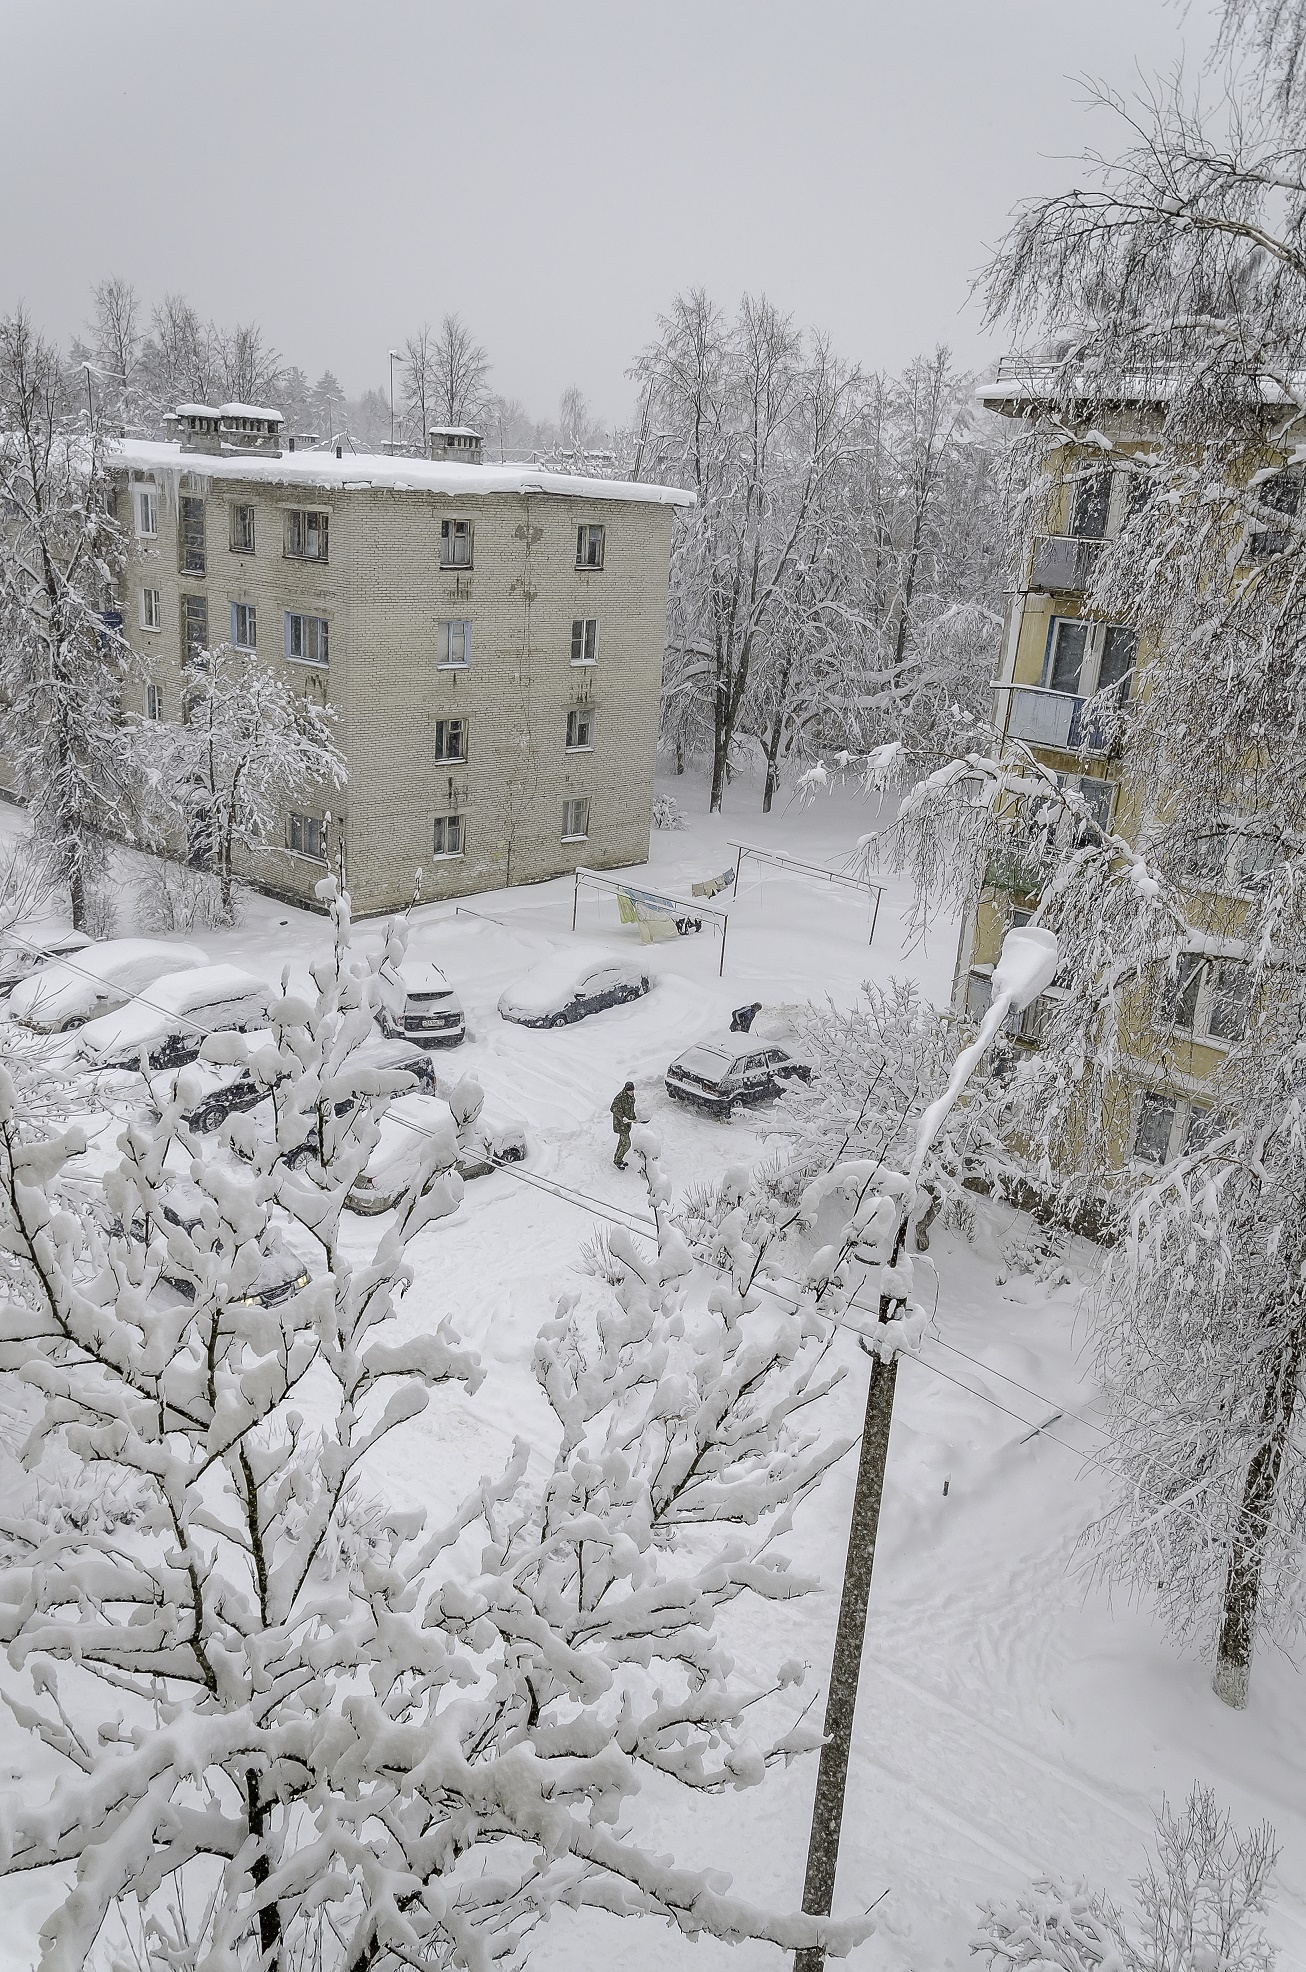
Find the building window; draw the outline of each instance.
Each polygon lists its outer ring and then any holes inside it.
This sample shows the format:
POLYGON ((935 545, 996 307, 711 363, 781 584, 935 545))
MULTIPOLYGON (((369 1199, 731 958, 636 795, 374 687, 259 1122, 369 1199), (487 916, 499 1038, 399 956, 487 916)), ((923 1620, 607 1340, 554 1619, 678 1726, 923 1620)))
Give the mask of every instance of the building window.
POLYGON ((145 694, 146 718, 150 721, 157 722, 163 720, 163 699, 162 688, 152 683, 146 685, 145 694))
POLYGON ((195 662, 208 648, 208 630, 207 601, 205 597, 194 595, 182 595, 181 602, 182 641, 183 662, 195 662))
POLYGON ((1070 536, 1079 539, 1102 540, 1106 537, 1110 509, 1112 474, 1110 468, 1091 471, 1074 486, 1071 507, 1070 536))
POLYGON ((157 535, 157 492, 153 489, 137 487, 134 493, 135 523, 137 535, 141 537, 153 537, 157 535))
POLYGON ((589 799, 581 797, 564 802, 563 813, 562 837, 564 842, 585 840, 588 835, 589 799))
POLYGON ((230 608, 231 620, 231 642, 237 650, 253 652, 257 647, 256 605, 241 603, 232 603, 230 608))
POLYGON ((593 745, 594 725, 594 714, 592 708, 577 708, 569 711, 567 716, 566 745, 568 751, 591 750, 593 745))
POLYGON ((464 818, 459 814, 435 817, 433 836, 433 852, 436 858, 455 858, 464 855, 464 818))
POLYGON ((1079 778, 1077 792, 1086 804, 1099 828, 1105 832, 1109 829, 1116 788, 1116 782, 1094 776, 1084 775, 1079 778))
POLYGON ((1103 633, 1095 691, 1100 692, 1114 686, 1119 687, 1118 696, 1122 705, 1129 696, 1129 683, 1136 664, 1138 640, 1138 631, 1125 627, 1108 625, 1103 633))
POLYGON ((577 530, 577 546, 576 565, 578 569, 601 569, 604 564, 604 543, 605 529, 602 524, 581 524, 577 530))
POLYGON ((470 569, 473 564, 473 526, 470 521, 445 519, 441 521, 440 565, 442 569, 470 569))
POLYGON ((1292 521, 1298 513, 1302 483, 1301 475, 1284 471, 1253 489, 1254 496, 1262 506, 1283 517, 1290 524, 1285 527, 1255 530, 1251 535, 1250 551, 1253 558, 1258 559, 1285 552, 1293 540, 1292 521))
POLYGON ((1163 1010, 1173 1026, 1191 1033, 1197 1039, 1233 1042, 1244 1036, 1252 998, 1252 973, 1247 961, 1209 959, 1189 953, 1182 959, 1178 978, 1171 982, 1163 1010))
POLYGON ((1044 684, 1052 691, 1080 695, 1090 624, 1080 619, 1053 618, 1050 627, 1044 684))
POLYGON ((472 644, 472 624, 465 620, 442 621, 437 624, 437 668, 464 668, 470 664, 472 644))
POLYGON ((152 588, 143 588, 140 593, 140 623, 142 629, 156 631, 161 628, 161 598, 159 590, 152 588))
POLYGON ((327 833, 325 823, 321 817, 292 813, 288 819, 288 846, 291 852, 305 856, 319 862, 325 862, 327 858, 327 833))
POLYGON ((1168 1161, 1177 1105, 1175 1097, 1148 1092, 1142 1096, 1139 1106, 1133 1152, 1135 1159, 1154 1164, 1161 1164, 1168 1161))
POLYGON ((324 618, 293 612, 285 612, 283 619, 285 656, 291 661, 325 668, 328 664, 328 622, 324 618))
POLYGON ((572 624, 571 641, 571 663, 575 665, 596 663, 598 655, 598 619, 574 619, 572 624))
POLYGON ((255 550, 255 510, 253 504, 233 504, 230 509, 230 545, 232 553, 253 554, 255 550))
POLYGON ((463 718, 437 720, 435 727, 435 757, 437 764, 454 763, 465 764, 467 760, 467 723, 463 718))
POLYGON ((297 510, 291 510, 286 513, 285 557, 325 563, 328 559, 328 514, 324 512, 297 510))
POLYGON ((195 496, 181 496, 179 530, 181 573, 204 575, 206 568, 205 527, 205 509, 203 499, 195 496))

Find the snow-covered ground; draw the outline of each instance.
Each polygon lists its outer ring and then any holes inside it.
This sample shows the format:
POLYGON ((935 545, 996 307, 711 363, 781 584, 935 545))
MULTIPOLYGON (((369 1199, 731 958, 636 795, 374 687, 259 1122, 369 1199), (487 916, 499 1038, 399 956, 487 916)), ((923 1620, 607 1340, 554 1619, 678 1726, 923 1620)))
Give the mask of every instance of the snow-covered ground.
MULTIPOLYGON (((1003 1253, 1030 1225, 1007 1207, 979 1207, 974 1240, 936 1233, 937 1319, 922 1356, 901 1372, 852 1763, 836 1909, 878 1907, 879 1931, 850 1961, 870 1972, 964 1966, 976 1902, 1051 1871, 1126 1891, 1163 1796, 1180 1803, 1195 1779, 1206 1780, 1242 1824, 1269 1817, 1282 1843, 1271 1929, 1286 1967, 1306 1967, 1306 1686, 1290 1662, 1267 1654, 1257 1662, 1248 1712, 1224 1709, 1195 1655, 1179 1655, 1150 1616, 1085 1586, 1070 1564, 1103 1496, 1088 1458, 1101 1441, 1080 1302, 1093 1251, 1077 1246, 1062 1285, 1013 1268, 1003 1253)), ((854 893, 748 865, 731 918, 724 980, 712 932, 643 949, 655 982, 650 996, 555 1033, 511 1027, 495 1011, 501 988, 572 937, 570 880, 415 911, 409 950, 443 965, 466 1005, 469 1039, 442 1064, 478 1075, 494 1108, 523 1117, 533 1146, 527 1166, 470 1184, 460 1211, 419 1238, 401 1322, 421 1330, 449 1314, 490 1371, 476 1398, 442 1388, 419 1420, 387 1441, 371 1476, 398 1503, 447 1504, 524 1435, 539 1444, 548 1419, 529 1367, 535 1331, 570 1284, 599 1210, 646 1210, 636 1166, 614 1171, 608 1103, 629 1075, 664 1141, 664 1165, 680 1188, 763 1152, 765 1118, 721 1124, 670 1104, 660 1077, 675 1052, 725 1025, 731 1006, 760 998, 770 1015, 822 994, 847 1002, 863 979, 910 973, 939 1002, 950 988, 956 927, 943 922, 906 950, 907 894, 890 882, 868 950, 866 901, 854 893)), ((799 1904, 816 1763, 805 1760, 753 1790, 704 1800, 646 1781, 636 1818, 658 1848, 732 1873, 738 1892, 779 1908, 799 1904)), ((686 831, 657 834, 639 884, 679 892, 735 860, 730 840, 758 843, 834 868, 874 817, 848 790, 761 819, 755 788, 732 789, 725 817, 705 818, 701 786, 671 782, 691 821, 686 831)), ((790 1547, 827 1589, 794 1605, 735 1606, 725 1627, 739 1660, 763 1672, 796 1655, 811 1664, 808 1688, 824 1691, 854 1474, 847 1458, 799 1513, 790 1547)), ((531 1963, 543 1972, 603 1963, 615 1972, 777 1966, 774 1949, 695 1944, 656 1925, 562 1912, 538 1936, 531 1963)), ((324 920, 254 897, 238 930, 190 934, 212 954, 274 979, 324 946, 324 920)), ((28 1966, 48 1885, 0 1889, 5 1965, 28 1966)), ((581 894, 578 932, 624 953, 642 949, 611 898, 581 894)), ((829 1403, 829 1433, 857 1429, 869 1364, 848 1336, 838 1344, 850 1375, 829 1403)), ((11 1771, 21 1749, 11 1731, 0 1758, 11 1771)))

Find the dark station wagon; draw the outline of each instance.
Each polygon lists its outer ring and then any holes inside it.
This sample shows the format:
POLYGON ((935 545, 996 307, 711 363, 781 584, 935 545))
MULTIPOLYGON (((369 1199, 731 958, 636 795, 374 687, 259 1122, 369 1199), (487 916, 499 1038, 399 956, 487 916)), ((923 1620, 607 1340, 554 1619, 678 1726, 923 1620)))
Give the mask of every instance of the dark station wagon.
POLYGON ((737 1107, 761 1103, 779 1096, 793 1080, 810 1081, 811 1066, 794 1058, 784 1047, 732 1035, 724 1039, 700 1042, 686 1050, 668 1068, 664 1084, 670 1096, 726 1118, 737 1107))

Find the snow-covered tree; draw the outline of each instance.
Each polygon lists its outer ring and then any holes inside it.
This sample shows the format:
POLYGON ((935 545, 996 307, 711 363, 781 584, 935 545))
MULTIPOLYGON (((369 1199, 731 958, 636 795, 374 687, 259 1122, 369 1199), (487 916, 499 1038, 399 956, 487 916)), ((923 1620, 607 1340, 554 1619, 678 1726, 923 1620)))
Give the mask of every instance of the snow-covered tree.
POLYGON ((428 323, 405 339, 400 373, 405 436, 422 456, 426 452, 428 431, 434 421, 434 408, 437 386, 436 334, 428 323))
POLYGON ((985 1904, 971 1947, 992 1972, 1205 1972, 1271 1972, 1277 1956, 1260 1923, 1276 1852, 1273 1830, 1265 1823, 1244 1835, 1235 1830, 1227 1813, 1218 1809, 1211 1789, 1194 1785, 1183 1813, 1176 1816, 1165 1804, 1157 1817, 1156 1852, 1134 1885, 1135 1911, 1127 1918, 1103 1891, 1044 1878, 1016 1897, 985 1904))
POLYGON ((491 367, 488 355, 458 314, 450 313, 444 316, 431 353, 432 389, 430 408, 436 420, 447 425, 475 425, 484 413, 488 399, 487 378, 491 367))
POLYGON ((790 1514, 842 1447, 821 1444, 807 1419, 838 1373, 809 1321, 763 1313, 738 1281, 690 1294, 690 1259, 669 1225, 654 1139, 637 1133, 659 1229, 653 1246, 624 1243, 614 1308, 565 1302, 538 1342, 535 1371, 560 1428, 555 1457, 533 1474, 523 1445, 442 1524, 391 1511, 367 1489, 367 1455, 422 1408, 432 1385, 480 1378, 448 1327, 395 1333, 414 1238, 458 1205, 454 1131, 433 1133, 395 1217, 366 1256, 340 1237, 343 1201, 375 1145, 386 1101, 408 1078, 361 1064, 382 959, 402 956, 402 925, 367 965, 349 958, 348 906, 324 881, 337 939, 306 996, 286 992, 272 1007, 270 1037, 214 1036, 204 1052, 245 1066, 267 1091, 272 1121, 236 1117, 216 1141, 187 1132, 188 1069, 154 1126, 129 1122, 97 1199, 79 1202, 65 1169, 82 1136, 25 1118, 9 1075, 0 1075, 0 1248, 15 1262, 0 1313, 0 1343, 42 1406, 25 1454, 35 1464, 53 1439, 91 1470, 129 1475, 138 1497, 131 1524, 52 1527, 22 1510, 5 1522, 10 1564, 0 1575, 0 1632, 9 1649, 11 1709, 57 1760, 48 1798, 28 1779, 0 1813, 9 1870, 75 1869, 42 1934, 42 1972, 80 1969, 118 1913, 148 1965, 362 1968, 507 1966, 521 1961, 530 1932, 560 1905, 663 1918, 682 1932, 848 1951, 871 1924, 775 1915, 732 1897, 714 1872, 650 1853, 633 1838, 622 1811, 645 1770, 709 1792, 751 1785, 815 1739, 786 1695, 800 1673, 792 1663, 755 1688, 737 1677, 715 1631, 715 1611, 746 1593, 786 1599, 807 1586, 776 1547, 790 1514), (288 1227, 314 1278, 272 1308, 251 1299, 262 1265, 288 1227), (162 1211, 169 1170, 188 1173, 203 1208, 187 1229, 162 1211))
POLYGON ((21 309, 0 322, 0 746, 28 809, 35 841, 48 856, 54 880, 67 889, 74 925, 85 922, 92 887, 105 866, 104 833, 126 828, 127 766, 121 723, 122 676, 132 654, 116 626, 116 577, 121 564, 121 535, 113 514, 99 418, 89 422, 79 394, 55 351, 21 309))
POLYGON ((178 809, 185 818, 188 850, 212 869, 218 879, 222 911, 231 916, 238 865, 279 835, 287 805, 301 796, 344 784, 345 763, 332 735, 334 712, 311 701, 257 654, 223 644, 195 656, 189 674, 181 723, 144 722, 139 731, 148 788, 147 803, 156 830, 169 839, 178 809))

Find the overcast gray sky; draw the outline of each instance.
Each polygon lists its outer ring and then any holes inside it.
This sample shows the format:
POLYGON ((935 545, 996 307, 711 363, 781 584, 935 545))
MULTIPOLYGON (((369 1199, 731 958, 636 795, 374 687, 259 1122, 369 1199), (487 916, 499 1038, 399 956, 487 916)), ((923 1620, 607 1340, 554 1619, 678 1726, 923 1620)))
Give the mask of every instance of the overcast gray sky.
POLYGON ((4 0, 7 85, 0 127, 0 307, 20 299, 60 339, 85 321, 89 283, 109 271, 126 275, 149 302, 175 288, 222 322, 258 318, 281 353, 315 375, 330 364, 351 393, 386 380, 386 350, 422 321, 456 308, 491 351, 495 387, 545 417, 572 381, 610 418, 629 405, 625 370, 676 289, 701 283, 725 303, 754 288, 831 333, 841 351, 872 366, 896 366, 942 339, 970 363, 993 348, 967 290, 1016 200, 1072 181, 1071 157, 1095 134, 1078 77, 1094 73, 1125 88, 1182 60, 1195 80, 1209 40, 1209 0, 1194 0, 1186 17, 1173 0, 806 0, 528 0, 205 0, 4 0))

